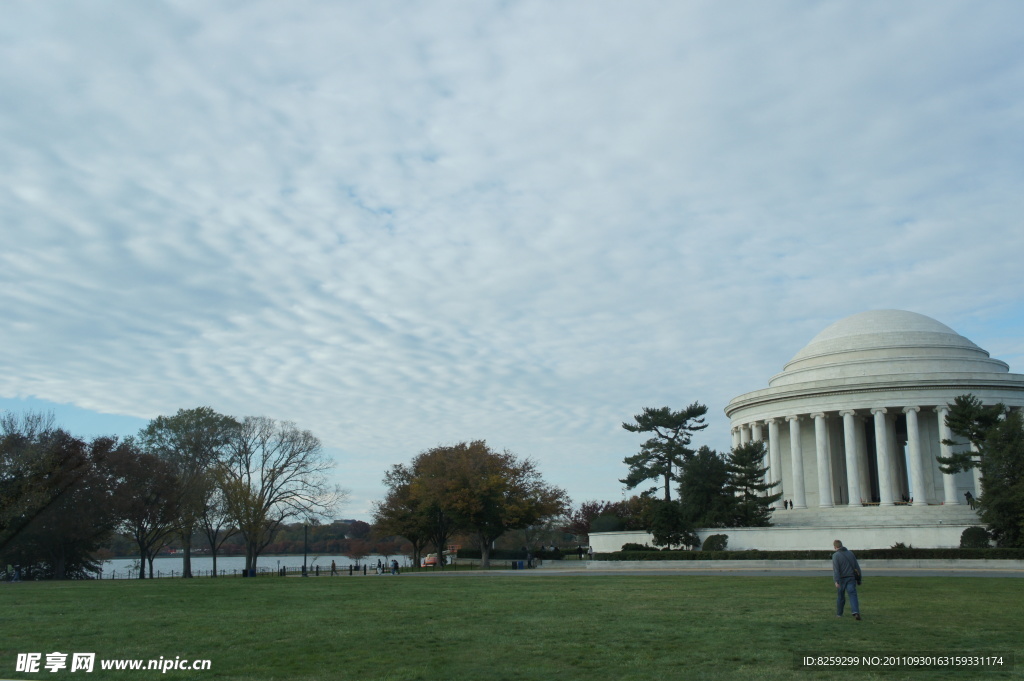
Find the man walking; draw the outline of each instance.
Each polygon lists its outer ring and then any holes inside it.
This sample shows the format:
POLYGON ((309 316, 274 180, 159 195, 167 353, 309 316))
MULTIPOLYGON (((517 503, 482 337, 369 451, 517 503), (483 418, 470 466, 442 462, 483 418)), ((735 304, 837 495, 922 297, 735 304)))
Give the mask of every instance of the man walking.
POLYGON ((856 586, 860 582, 861 574, 860 568, 855 555, 844 546, 838 539, 833 542, 835 552, 832 557, 833 575, 835 586, 837 590, 836 617, 842 617, 847 594, 849 594, 850 607, 855 620, 861 620, 856 586))

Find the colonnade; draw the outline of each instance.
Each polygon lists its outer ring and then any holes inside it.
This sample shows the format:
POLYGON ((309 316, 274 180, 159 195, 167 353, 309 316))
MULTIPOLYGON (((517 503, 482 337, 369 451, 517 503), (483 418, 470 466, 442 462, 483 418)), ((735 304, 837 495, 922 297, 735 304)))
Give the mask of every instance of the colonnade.
MULTIPOLYGON (((951 447, 943 442, 954 438, 946 422, 949 406, 908 406, 797 413, 738 424, 732 428, 733 446, 764 440, 767 427, 767 450, 765 463, 768 481, 780 483, 773 491, 782 493, 796 509, 807 508, 808 489, 817 490, 817 507, 830 508, 839 505, 860 506, 866 503, 889 507, 903 502, 961 504, 955 475, 941 473, 941 497, 935 478, 938 465, 934 455, 951 456, 951 447), (814 454, 804 461, 804 430, 813 427, 814 454), (901 415, 906 420, 905 440, 897 441, 896 424, 901 415), (922 412, 928 415, 927 441, 922 440, 922 412), (815 467, 815 479, 807 480, 805 463, 815 467), (783 480, 784 460, 788 463, 788 479, 783 480), (833 492, 845 501, 835 502, 833 492)), ((980 495, 980 479, 975 468, 973 482, 974 494, 980 495)))

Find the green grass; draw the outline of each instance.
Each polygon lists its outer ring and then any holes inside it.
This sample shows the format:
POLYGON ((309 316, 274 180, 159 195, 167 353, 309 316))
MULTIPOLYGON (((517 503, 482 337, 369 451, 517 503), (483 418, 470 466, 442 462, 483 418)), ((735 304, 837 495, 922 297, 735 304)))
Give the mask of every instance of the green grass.
POLYGON ((478 679, 492 681, 520 679, 650 680, 671 679, 847 679, 1024 678, 1024 667, 1013 672, 941 671, 801 671, 793 668, 794 653, 832 654, 847 651, 865 654, 959 651, 1013 653, 1023 666, 1024 580, 980 578, 873 578, 861 588, 863 622, 834 618, 834 592, 828 577, 578 576, 445 576, 217 579, 0 584, 0 678, 332 680, 336 679, 478 679), (201 672, 104 671, 15 673, 16 652, 97 652, 97 658, 210 658, 213 669, 201 672))

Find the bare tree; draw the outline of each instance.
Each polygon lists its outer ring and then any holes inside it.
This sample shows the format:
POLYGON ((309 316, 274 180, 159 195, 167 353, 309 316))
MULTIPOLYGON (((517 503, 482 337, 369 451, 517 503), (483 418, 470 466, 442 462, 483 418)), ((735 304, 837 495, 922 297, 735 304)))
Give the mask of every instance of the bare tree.
POLYGON ((217 577, 217 557, 220 549, 226 540, 237 534, 239 530, 232 522, 224 492, 218 483, 215 475, 209 475, 206 480, 206 484, 211 486, 212 492, 205 495, 206 501, 202 514, 199 519, 199 525, 207 539, 210 547, 212 562, 212 576, 217 577))
POLYGON ((230 443, 226 460, 219 470, 221 485, 229 515, 245 539, 246 547, 246 570, 255 569, 259 554, 273 539, 276 530, 285 520, 296 518, 307 520, 329 516, 347 496, 338 486, 330 483, 327 475, 334 463, 324 455, 321 443, 310 431, 298 429, 294 423, 277 421, 264 417, 245 417, 230 443))

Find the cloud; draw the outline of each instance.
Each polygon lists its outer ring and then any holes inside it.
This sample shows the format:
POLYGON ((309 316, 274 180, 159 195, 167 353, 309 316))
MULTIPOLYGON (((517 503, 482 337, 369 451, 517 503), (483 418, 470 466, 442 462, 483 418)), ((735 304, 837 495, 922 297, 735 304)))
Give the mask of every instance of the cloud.
POLYGON ((617 497, 623 459, 640 444, 618 426, 643 407, 706 402, 712 409, 707 444, 724 449, 730 440, 722 408, 736 394, 758 388, 826 324, 864 309, 897 307, 927 313, 1018 364, 1022 353, 1018 255, 1021 251, 1022 9, 949 2, 845 6, 807 3, 566 4, 524 3, 254 3, 215 6, 176 2, 76 6, 14 5, 0 39, 0 208, 4 227, 0 300, 6 317, 0 396, 28 396, 141 419, 205 403, 235 415, 260 414, 298 421, 339 453, 339 469, 358 490, 352 513, 363 513, 386 468, 438 443, 478 438, 538 459, 541 469, 578 499, 617 497))

